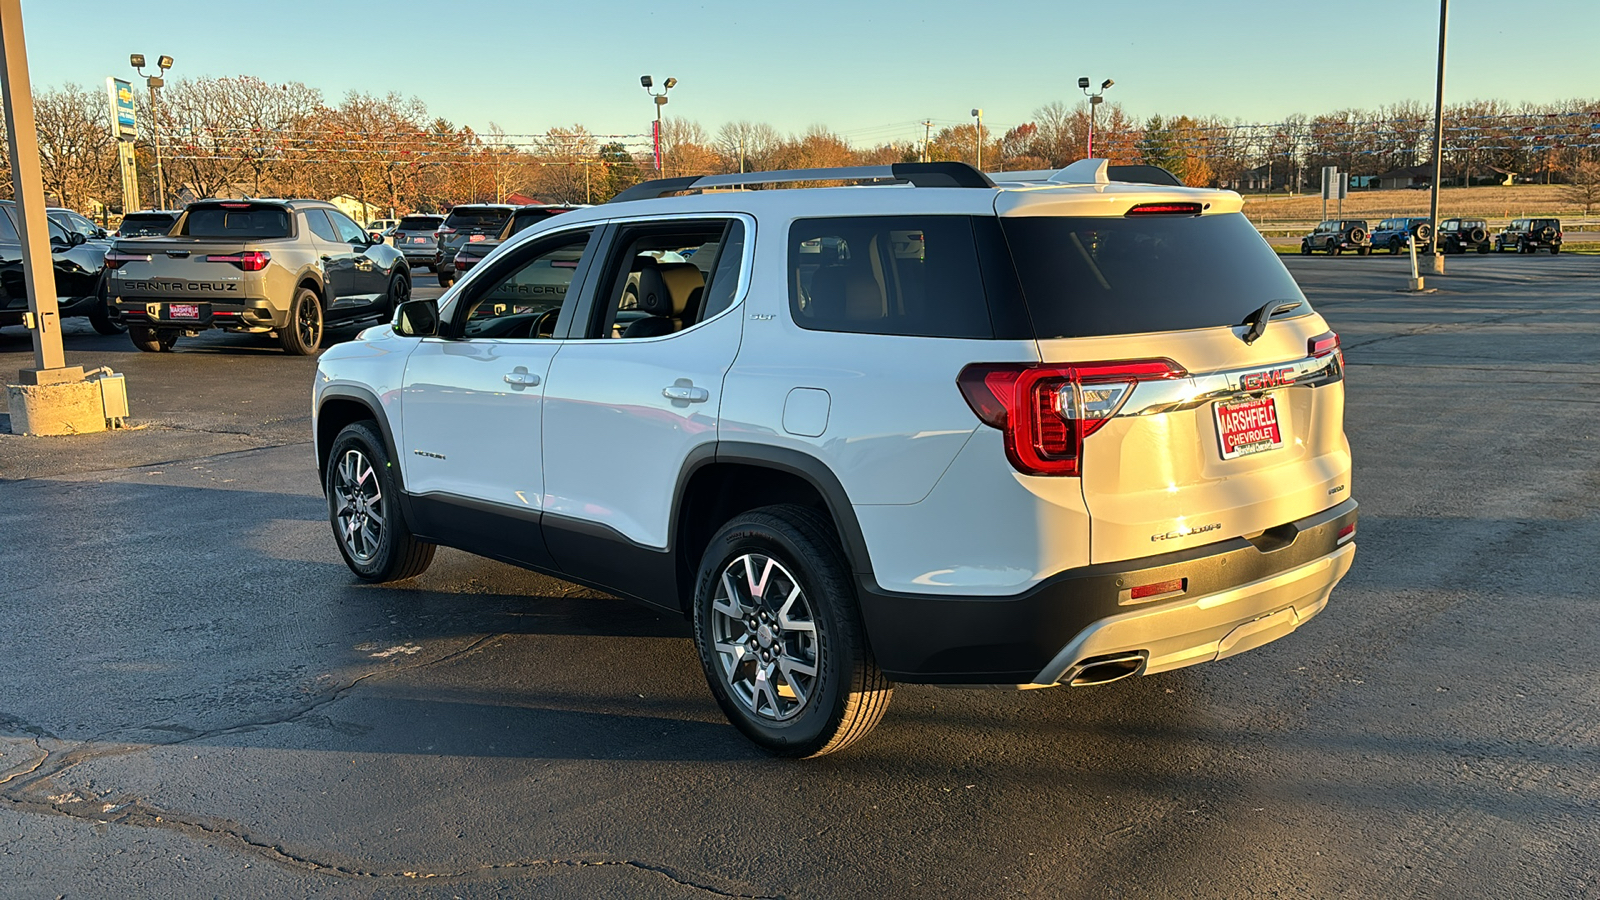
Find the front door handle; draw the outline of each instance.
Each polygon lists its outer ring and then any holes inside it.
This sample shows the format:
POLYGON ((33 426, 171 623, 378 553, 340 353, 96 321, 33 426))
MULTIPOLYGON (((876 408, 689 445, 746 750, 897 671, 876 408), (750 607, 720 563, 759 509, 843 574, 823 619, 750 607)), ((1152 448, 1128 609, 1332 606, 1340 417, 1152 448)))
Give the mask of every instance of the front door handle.
POLYGON ((704 402, 709 399, 709 393, 707 389, 687 384, 676 384, 663 389, 662 394, 669 400, 692 403, 704 402))
POLYGON ((508 384, 518 387, 522 387, 537 386, 540 382, 540 377, 536 374, 525 371, 520 369, 504 375, 504 381, 508 384))

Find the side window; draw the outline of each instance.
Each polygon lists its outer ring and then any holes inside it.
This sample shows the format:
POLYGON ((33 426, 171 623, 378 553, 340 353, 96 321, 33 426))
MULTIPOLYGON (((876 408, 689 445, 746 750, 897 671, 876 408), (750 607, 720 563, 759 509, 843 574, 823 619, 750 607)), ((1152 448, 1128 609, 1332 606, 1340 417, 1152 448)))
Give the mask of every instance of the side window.
POLYGON ((592 235, 587 232, 565 234, 525 247, 473 280, 460 297, 454 315, 456 333, 465 338, 548 339, 552 337, 561 311, 566 304, 575 274, 592 235))
POLYGON ((9 207, 0 208, 0 241, 20 243, 20 238, 12 218, 13 210, 9 207))
POLYGON ((922 216, 864 217, 795 220, 788 239, 788 273, 791 315, 797 324, 809 330, 954 338, 990 338, 994 336, 971 220, 965 216, 922 216))
POLYGON ((368 233, 352 220, 339 212, 325 209, 326 214, 333 224, 338 233, 338 241, 346 243, 367 243, 369 239, 368 233))
POLYGON ((603 289, 584 337, 630 339, 665 336, 684 330, 728 308, 736 298, 744 245, 744 228, 740 220, 700 219, 686 221, 625 225, 619 228, 601 283, 603 289))
POLYGON ((303 213, 309 228, 317 238, 332 243, 339 243, 339 238, 323 209, 308 209, 303 213))

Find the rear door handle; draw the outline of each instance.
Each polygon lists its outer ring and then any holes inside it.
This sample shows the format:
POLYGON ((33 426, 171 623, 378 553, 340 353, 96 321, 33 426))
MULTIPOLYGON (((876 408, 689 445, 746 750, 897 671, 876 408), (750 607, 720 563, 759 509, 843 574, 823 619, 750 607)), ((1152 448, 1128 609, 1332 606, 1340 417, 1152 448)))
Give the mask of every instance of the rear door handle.
POLYGON ((662 392, 663 396, 670 400, 693 403, 704 402, 709 399, 709 393, 707 389, 690 385, 680 385, 665 387, 662 392))
POLYGON ((537 386, 540 382, 540 377, 536 374, 523 371, 514 371, 504 376, 504 381, 508 384, 519 387, 537 386))

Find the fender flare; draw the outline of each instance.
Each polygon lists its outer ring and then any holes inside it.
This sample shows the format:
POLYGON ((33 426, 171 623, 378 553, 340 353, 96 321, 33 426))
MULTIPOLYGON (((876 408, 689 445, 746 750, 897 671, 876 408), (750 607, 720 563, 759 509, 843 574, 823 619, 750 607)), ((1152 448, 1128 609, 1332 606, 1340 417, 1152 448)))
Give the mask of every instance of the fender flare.
POLYGON ((404 476, 394 435, 383 406, 376 395, 365 387, 347 384, 334 384, 325 388, 319 396, 313 418, 313 443, 318 465, 319 476, 327 462, 326 455, 329 448, 322 446, 320 438, 320 422, 323 408, 330 399, 353 401, 365 407, 376 422, 390 459, 394 465, 393 477, 403 497, 405 492, 404 476))

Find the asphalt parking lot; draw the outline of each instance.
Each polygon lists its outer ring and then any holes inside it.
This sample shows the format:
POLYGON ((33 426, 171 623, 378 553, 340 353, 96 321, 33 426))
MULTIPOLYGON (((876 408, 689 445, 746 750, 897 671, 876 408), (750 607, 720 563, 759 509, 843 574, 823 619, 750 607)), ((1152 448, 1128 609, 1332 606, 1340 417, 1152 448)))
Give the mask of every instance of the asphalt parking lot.
MULTIPOLYGON (((1347 421, 1362 512, 1357 563, 1322 615, 1288 639, 1222 662, 1092 689, 1015 693, 902 686, 882 726, 856 749, 816 761, 783 763, 759 754, 725 723, 708 692, 682 622, 591 591, 449 550, 405 588, 365 587, 345 570, 330 536, 308 442, 311 360, 285 357, 268 343, 213 332, 159 356, 69 322, 68 361, 126 372, 137 431, 61 440, 0 435, 0 598, 0 897, 87 896, 545 897, 1600 896, 1600 679, 1595 678, 1600 574, 1600 258, 1453 256, 1435 294, 1403 294, 1404 258, 1287 258, 1312 301, 1343 336, 1349 368, 1347 421)), ((0 334, 0 371, 32 364, 24 334, 0 334)))

